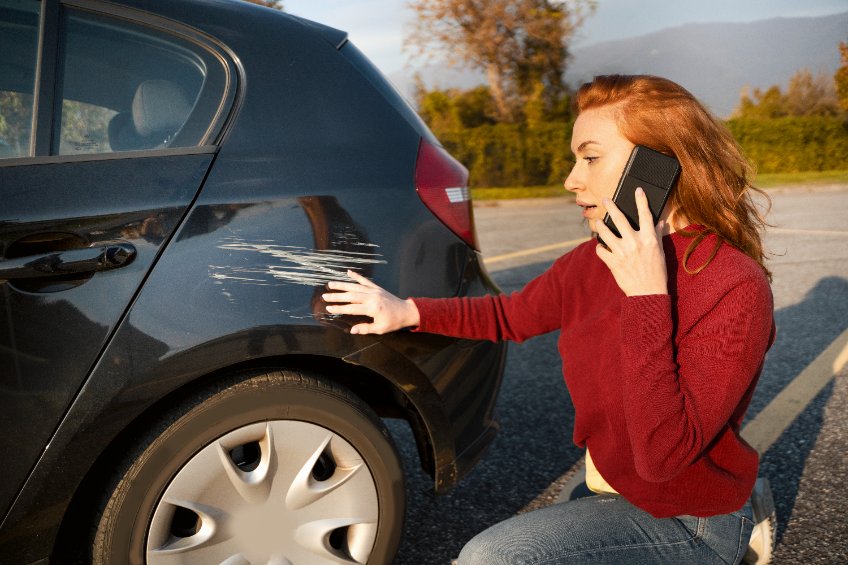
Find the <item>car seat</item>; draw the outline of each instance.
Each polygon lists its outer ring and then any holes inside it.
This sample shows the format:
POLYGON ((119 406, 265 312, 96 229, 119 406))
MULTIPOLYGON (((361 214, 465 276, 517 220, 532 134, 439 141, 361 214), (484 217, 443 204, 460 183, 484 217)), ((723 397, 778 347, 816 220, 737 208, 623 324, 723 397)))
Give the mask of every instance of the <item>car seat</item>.
POLYGON ((188 118, 191 108, 182 90, 173 82, 165 80, 147 80, 138 85, 133 99, 131 112, 120 112, 111 119, 108 128, 109 142, 113 151, 124 151, 141 150, 167 147, 188 118))

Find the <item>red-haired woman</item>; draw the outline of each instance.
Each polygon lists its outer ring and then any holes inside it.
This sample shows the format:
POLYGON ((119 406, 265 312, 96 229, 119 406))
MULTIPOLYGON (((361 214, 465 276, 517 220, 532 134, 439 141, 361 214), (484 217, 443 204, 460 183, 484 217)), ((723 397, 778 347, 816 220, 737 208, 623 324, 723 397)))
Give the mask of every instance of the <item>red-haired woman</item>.
POLYGON ((325 294, 329 312, 371 316, 374 322, 353 326, 351 333, 383 333, 409 327, 420 331, 476 339, 519 341, 558 329, 564 375, 575 408, 574 442, 586 448, 587 487, 598 493, 507 519, 476 536, 461 550, 459 565, 594 563, 739 563, 743 558, 754 526, 750 499, 757 475, 758 455, 740 436, 740 428, 774 334, 773 305, 761 238, 763 219, 751 197, 751 170, 729 132, 686 90, 672 81, 652 76, 600 76, 579 88, 571 148, 577 161, 563 186, 574 194, 591 228, 607 245, 589 241, 566 254, 520 291, 507 296, 446 299, 400 299, 352 272, 354 282, 333 282, 329 288, 342 292, 325 294), (634 145, 643 145, 678 159, 683 171, 655 228, 644 194, 638 189, 639 229, 635 231, 610 199, 634 145), (601 222, 607 211, 621 234, 618 238, 601 222))

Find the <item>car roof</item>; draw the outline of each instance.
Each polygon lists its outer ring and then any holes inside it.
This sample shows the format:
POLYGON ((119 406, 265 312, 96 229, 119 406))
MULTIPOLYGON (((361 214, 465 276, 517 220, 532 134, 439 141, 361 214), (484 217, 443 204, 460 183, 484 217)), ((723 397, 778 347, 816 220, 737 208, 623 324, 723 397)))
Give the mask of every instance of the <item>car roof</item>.
POLYGON ((240 0, 170 0, 166 3, 159 0, 112 0, 110 4, 139 10, 168 18, 204 31, 223 40, 228 36, 238 36, 252 32, 252 28, 240 25, 260 17, 265 22, 276 20, 305 27, 321 37, 336 49, 340 49, 348 40, 348 32, 275 9, 240 0), (218 22, 227 22, 226 27, 222 27, 218 22))

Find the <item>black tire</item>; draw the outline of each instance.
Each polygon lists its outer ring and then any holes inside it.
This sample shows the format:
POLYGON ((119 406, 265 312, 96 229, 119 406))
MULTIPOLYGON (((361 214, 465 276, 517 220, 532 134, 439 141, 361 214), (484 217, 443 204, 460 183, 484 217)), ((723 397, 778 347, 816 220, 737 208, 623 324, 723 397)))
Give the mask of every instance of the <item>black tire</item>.
MULTIPOLYGON (((273 489, 274 479, 289 492, 312 494, 312 487, 327 484, 326 492, 350 498, 351 509, 363 505, 362 515, 375 512, 367 476, 359 468, 369 471, 376 493, 377 525, 356 525, 339 528, 320 539, 325 550, 356 563, 350 555, 368 555, 366 563, 383 564, 392 562, 401 537, 406 506, 404 478, 397 452, 386 427, 373 411, 350 391, 318 377, 289 372, 271 372, 234 379, 182 401, 158 422, 127 459, 111 483, 94 528, 91 562, 101 565, 156 563, 159 553, 148 554, 163 538, 163 524, 170 523, 167 538, 181 542, 199 539, 207 519, 210 524, 237 523, 220 529, 227 532, 229 543, 247 544, 244 555, 253 555, 267 563, 270 557, 286 557, 284 548, 263 558, 257 552, 261 546, 284 543, 276 539, 258 539, 253 531, 240 538, 231 532, 244 532, 244 516, 252 512, 251 501, 235 501, 226 521, 217 511, 205 514, 208 505, 186 506, 187 510, 165 498, 166 489, 193 488, 208 479, 196 470, 209 469, 210 480, 201 497, 216 498, 221 475, 232 482, 233 470, 251 474, 260 463, 269 477, 267 489, 273 489), (288 485, 282 477, 295 464, 280 455, 280 451, 294 445, 303 453, 312 443, 301 432, 320 434, 324 428, 333 436, 310 472, 304 464, 297 476, 306 479, 288 485), (227 438, 266 426, 267 443, 256 440, 228 451, 227 438), (351 446, 364 462, 366 467, 333 461, 334 456, 351 460, 351 446), (222 464, 223 476, 211 463, 211 450, 215 450, 223 461, 227 452, 232 460, 222 464), (349 539, 360 546, 359 553, 348 548, 349 539), (309 489, 296 490, 294 485, 309 484, 309 489), (370 552, 362 550, 374 539, 370 552), (341 473, 357 477, 348 481, 341 473)), ((280 511, 280 497, 269 494, 266 502, 258 502, 262 518, 253 518, 248 527, 274 530, 270 537, 285 537, 291 531, 280 531, 296 512, 280 511)), ((185 563, 213 562, 208 549, 199 549, 186 553, 185 563)), ((318 502, 308 507, 311 517, 326 511, 318 502)), ((303 563, 318 563, 320 559, 299 557, 303 563)), ((220 545, 215 539, 198 548, 220 545)), ((224 561, 214 554, 215 562, 224 561)), ((291 496, 284 498, 289 506, 291 496)))

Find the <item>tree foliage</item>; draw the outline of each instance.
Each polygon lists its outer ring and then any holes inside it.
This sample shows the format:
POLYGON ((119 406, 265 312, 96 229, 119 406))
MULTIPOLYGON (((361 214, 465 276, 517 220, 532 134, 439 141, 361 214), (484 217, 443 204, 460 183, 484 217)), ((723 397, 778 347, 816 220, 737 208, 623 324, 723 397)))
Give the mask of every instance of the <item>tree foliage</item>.
POLYGON ((0 135, 0 157, 23 156, 27 154, 29 150, 32 122, 32 110, 33 98, 30 94, 7 91, 0 91, 0 135))
POLYGON ((848 44, 841 42, 839 46, 841 60, 841 64, 834 77, 837 97, 840 105, 843 110, 848 112, 848 44))
POLYGON ((815 76, 808 70, 802 69, 794 74, 789 81, 786 93, 782 93, 780 86, 774 85, 764 91, 757 88, 749 95, 747 89, 742 92, 739 105, 734 113, 734 117, 747 118, 776 118, 788 116, 837 116, 840 112, 835 82, 823 72, 815 76))
POLYGON ((504 123, 488 124, 477 127, 443 131, 438 136, 445 148, 469 169, 471 187, 486 187, 528 186, 561 184, 574 162, 574 158, 568 149, 572 123, 552 122, 531 130, 524 125, 504 123))
POLYGON ((497 123, 497 114, 494 101, 487 87, 481 86, 465 91, 454 89, 428 91, 419 85, 417 100, 419 113, 433 131, 448 131, 466 128, 472 128, 497 123))
POLYGON ((410 32, 405 39, 405 48, 430 60, 443 59, 450 65, 462 65, 484 71, 499 122, 518 122, 526 100, 536 92, 543 92, 545 106, 554 107, 561 101, 564 90, 563 78, 568 54, 568 42, 586 14, 594 8, 596 0, 412 0, 410 6, 417 15, 410 32))

